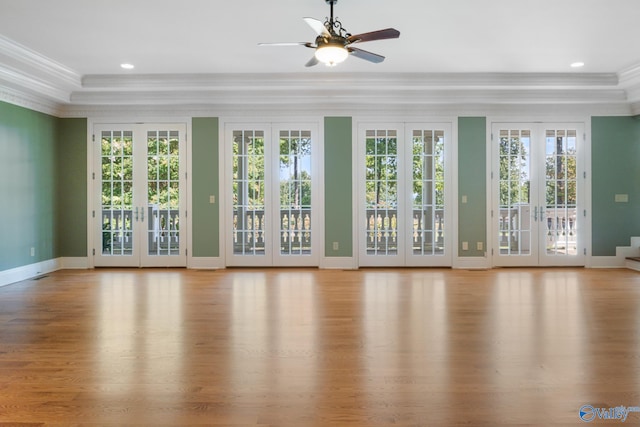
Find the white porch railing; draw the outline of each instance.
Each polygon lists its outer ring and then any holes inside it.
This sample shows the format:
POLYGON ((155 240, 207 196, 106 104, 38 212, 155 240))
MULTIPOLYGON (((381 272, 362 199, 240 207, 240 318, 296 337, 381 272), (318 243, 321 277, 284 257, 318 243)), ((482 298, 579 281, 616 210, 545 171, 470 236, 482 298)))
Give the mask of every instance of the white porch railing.
MULTIPOLYGON (((135 209, 103 209, 101 217, 102 229, 102 251, 104 255, 111 254, 120 255, 132 253, 133 245, 133 228, 134 222, 143 220, 142 211, 137 213, 135 209)), ((179 250, 180 228, 179 209, 161 209, 156 205, 147 205, 146 216, 148 226, 147 231, 149 254, 165 255, 174 254, 179 250)))
MULTIPOLYGON (((312 233, 311 222, 311 209, 297 209, 295 210, 281 210, 279 217, 279 229, 280 249, 282 254, 307 254, 311 252, 312 233)), ((233 211, 233 234, 234 254, 260 254, 264 253, 268 233, 265 228, 265 210, 247 210, 242 213, 238 210, 233 211)))
POLYGON ((551 208, 531 213, 531 205, 521 205, 510 208, 503 208, 499 210, 498 224, 499 228, 499 245, 501 253, 510 252, 530 251, 531 233, 538 231, 532 229, 532 220, 542 221, 545 228, 545 246, 548 254, 567 255, 577 255, 577 208, 560 208, 555 209, 551 208))

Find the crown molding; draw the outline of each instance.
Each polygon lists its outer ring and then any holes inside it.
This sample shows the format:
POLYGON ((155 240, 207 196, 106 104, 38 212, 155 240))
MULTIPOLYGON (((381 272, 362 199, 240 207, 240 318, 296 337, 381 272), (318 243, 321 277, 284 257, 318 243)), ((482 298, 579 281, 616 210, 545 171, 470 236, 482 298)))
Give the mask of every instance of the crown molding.
POLYGON ((27 74, 33 74, 51 82, 65 88, 80 88, 82 83, 81 75, 68 67, 45 56, 4 36, 0 35, 0 63, 12 63, 20 64, 20 69, 27 74))
POLYGON ((640 102, 640 64, 636 64, 623 70, 619 74, 619 79, 621 88, 625 89, 627 93, 627 97, 629 102, 633 105, 635 103, 640 102))
POLYGON ((556 103, 584 103, 623 102, 627 100, 625 91, 616 89, 476 89, 472 90, 456 88, 452 89, 396 88, 349 88, 345 86, 337 88, 308 88, 292 90, 275 89, 269 86, 252 89, 232 89, 228 88, 173 91, 89 91, 73 92, 70 103, 80 105, 93 105, 204 104, 223 105, 234 104, 257 105, 294 105, 331 103, 334 105, 359 103, 363 105, 371 103, 420 105, 419 104, 483 103, 487 104, 556 103))
MULTIPOLYGON (((260 117, 270 120, 274 120, 286 116, 290 118, 316 116, 367 116, 380 114, 380 105, 370 103, 366 104, 347 103, 338 105, 329 102, 315 104, 289 105, 262 105, 228 104, 223 105, 205 104, 164 105, 153 104, 143 105, 67 105, 58 113, 65 118, 84 118, 89 117, 107 119, 127 117, 143 118, 200 117, 260 117)), ((632 114, 629 104, 625 102, 617 103, 585 104, 560 104, 556 103, 540 104, 488 104, 484 103, 472 104, 426 104, 418 105, 394 104, 384 105, 384 111, 386 115, 402 117, 439 117, 472 116, 529 117, 547 121, 559 116, 584 118, 590 116, 624 116, 632 114)))
POLYGON ((57 101, 61 103, 68 103, 70 100, 70 92, 48 82, 23 73, 18 70, 0 64, 0 82, 10 85, 16 88, 36 94, 41 97, 57 101))
POLYGON ((127 75, 87 75, 82 78, 82 91, 107 91, 111 90, 130 91, 148 90, 165 91, 210 89, 225 90, 250 90, 263 88, 280 89, 330 88, 375 89, 381 88, 406 89, 473 87, 484 88, 550 88, 565 89, 591 87, 611 88, 618 86, 618 76, 614 73, 586 73, 582 74, 570 73, 331 73, 327 73, 207 74, 177 74, 169 75, 155 74, 127 75))
POLYGON ((60 117, 63 113, 63 106, 59 103, 52 101, 41 96, 32 94, 6 86, 0 84, 0 101, 50 115, 60 117))
POLYGON ((626 68, 622 70, 618 73, 618 78, 622 86, 625 86, 629 84, 637 83, 640 79, 640 64, 636 64, 626 68))
POLYGON ((244 74, 104 75, 84 76, 82 89, 71 93, 71 105, 168 105, 205 104, 222 106, 231 104, 256 105, 303 105, 309 103, 316 105, 329 102, 335 105, 376 103, 418 105, 462 103, 502 104, 507 103, 595 103, 610 102, 617 103, 626 101, 626 93, 618 88, 618 75, 610 73, 470 73, 463 74, 425 73, 330 73, 244 74))

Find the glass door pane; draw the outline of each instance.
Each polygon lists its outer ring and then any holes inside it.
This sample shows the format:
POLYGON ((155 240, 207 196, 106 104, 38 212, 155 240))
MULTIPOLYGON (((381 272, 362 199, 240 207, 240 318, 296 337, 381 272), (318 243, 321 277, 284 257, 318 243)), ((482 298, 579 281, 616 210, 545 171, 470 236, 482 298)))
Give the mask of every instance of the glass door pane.
POLYGON ((312 213, 311 209, 312 193, 311 144, 311 130, 280 130, 279 135, 279 226, 280 246, 279 251, 281 255, 310 255, 313 232, 312 227, 312 213))
POLYGON ((140 175, 144 181, 139 182, 140 199, 145 201, 140 207, 140 220, 144 226, 141 236, 143 246, 141 264, 145 266, 186 266, 186 173, 185 175, 186 129, 185 125, 149 124, 141 126, 139 133, 144 149, 140 151, 140 175))
POLYGON ((358 198, 359 258, 358 262, 360 266, 398 266, 404 263, 407 220, 406 193, 409 184, 405 166, 407 160, 403 157, 408 150, 404 141, 404 123, 375 123, 373 124, 360 124, 358 128, 358 163, 359 187, 358 198))
POLYGON ((233 215, 233 254, 240 255, 265 256, 265 224, 265 132, 260 130, 233 131, 233 203, 232 207, 233 215))
POLYGON ((101 256, 109 256, 132 257, 137 248, 134 239, 133 169, 133 132, 119 130, 115 131, 105 130, 100 133, 100 156, 101 178, 100 192, 101 204, 100 210, 101 218, 101 256))
POLYGON ((543 179, 544 197, 540 204, 541 234, 540 240, 545 244, 541 262, 545 265, 582 265, 584 261, 584 252, 579 250, 581 242, 580 233, 584 215, 580 216, 582 200, 580 190, 582 182, 579 176, 578 170, 581 164, 579 156, 580 137, 583 133, 582 127, 575 124, 569 125, 559 125, 553 127, 546 125, 544 133, 545 137, 544 174, 543 179))
POLYGON ((366 254, 374 256, 385 256, 398 254, 398 154, 398 130, 366 130, 365 157, 366 170, 365 175, 366 209, 366 254))
POLYGON ((499 256, 528 256, 532 254, 531 206, 530 194, 531 184, 531 131, 527 129, 500 129, 499 134, 499 182, 498 186, 499 190, 498 230, 499 256))
POLYGON ((444 131, 422 130, 412 130, 412 137, 413 152, 412 157, 412 228, 411 233, 412 251, 413 255, 444 255, 444 228, 445 224, 444 211, 444 131))
POLYGON ((246 125, 229 127, 226 132, 227 149, 226 166, 228 177, 227 184, 229 205, 227 219, 227 228, 230 232, 226 234, 226 263, 230 266, 269 266, 272 262, 272 250, 269 244, 271 235, 268 230, 271 220, 267 204, 270 190, 267 181, 271 167, 267 160, 270 156, 268 142, 270 135, 267 127, 246 125))
POLYGON ((148 256, 175 255, 180 254, 180 202, 181 198, 180 189, 180 144, 178 131, 154 131, 147 131, 147 205, 145 213, 148 219, 147 224, 148 256))
POLYGON ((273 234, 279 238, 273 243, 273 266, 319 266, 319 248, 318 229, 321 217, 314 214, 320 192, 315 189, 318 184, 317 173, 320 169, 317 165, 318 154, 316 140, 318 132, 316 123, 299 124, 273 123, 272 128, 272 146, 270 152, 273 157, 270 161, 273 166, 274 173, 270 175, 268 180, 272 195, 270 199, 272 216, 277 219, 273 224, 273 234))

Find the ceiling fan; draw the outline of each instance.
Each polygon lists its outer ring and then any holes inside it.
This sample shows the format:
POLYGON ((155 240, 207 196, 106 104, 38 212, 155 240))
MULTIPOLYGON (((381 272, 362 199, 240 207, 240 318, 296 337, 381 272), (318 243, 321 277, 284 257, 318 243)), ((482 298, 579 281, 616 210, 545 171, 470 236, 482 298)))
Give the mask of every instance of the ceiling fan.
POLYGON ((306 63, 306 67, 316 66, 320 61, 328 66, 333 66, 345 60, 350 54, 361 59, 376 63, 382 62, 386 57, 351 46, 352 44, 387 39, 398 38, 400 34, 398 30, 391 28, 354 35, 347 32, 340 21, 334 18, 334 6, 338 0, 325 0, 330 6, 330 17, 323 21, 308 17, 304 18, 305 22, 318 34, 314 42, 274 43, 258 43, 262 46, 285 46, 300 45, 315 49, 315 55, 306 63))

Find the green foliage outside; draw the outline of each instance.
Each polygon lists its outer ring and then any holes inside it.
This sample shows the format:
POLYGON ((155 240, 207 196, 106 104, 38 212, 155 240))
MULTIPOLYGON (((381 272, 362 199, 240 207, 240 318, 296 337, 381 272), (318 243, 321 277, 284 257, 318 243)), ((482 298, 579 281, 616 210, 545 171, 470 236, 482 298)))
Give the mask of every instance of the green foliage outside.
MULTIPOLYGON (((138 204, 157 205, 159 209, 179 209, 179 142, 177 138, 153 138, 149 137, 147 143, 147 201, 138 204)), ((129 210, 133 208, 133 141, 131 136, 106 137, 101 140, 102 157, 102 206, 106 208, 113 208, 129 210)))
MULTIPOLYGON (((383 209, 397 209, 398 199, 398 143, 397 138, 391 137, 375 138, 366 138, 366 173, 366 205, 368 209, 376 208, 383 209)), ((412 138, 412 192, 414 209, 420 209, 424 206, 433 205, 440 207, 444 207, 444 139, 439 137, 431 138, 425 138, 421 136, 412 138)))
MULTIPOLYGON (((566 206, 575 206, 577 202, 577 166, 576 162, 577 154, 575 143, 568 137, 547 138, 547 152, 545 158, 545 199, 547 207, 566 206)), ((530 186, 531 188, 529 165, 530 148, 528 139, 516 137, 501 137, 500 142, 500 158, 499 162, 500 184, 500 207, 506 207, 530 203, 530 186)))

